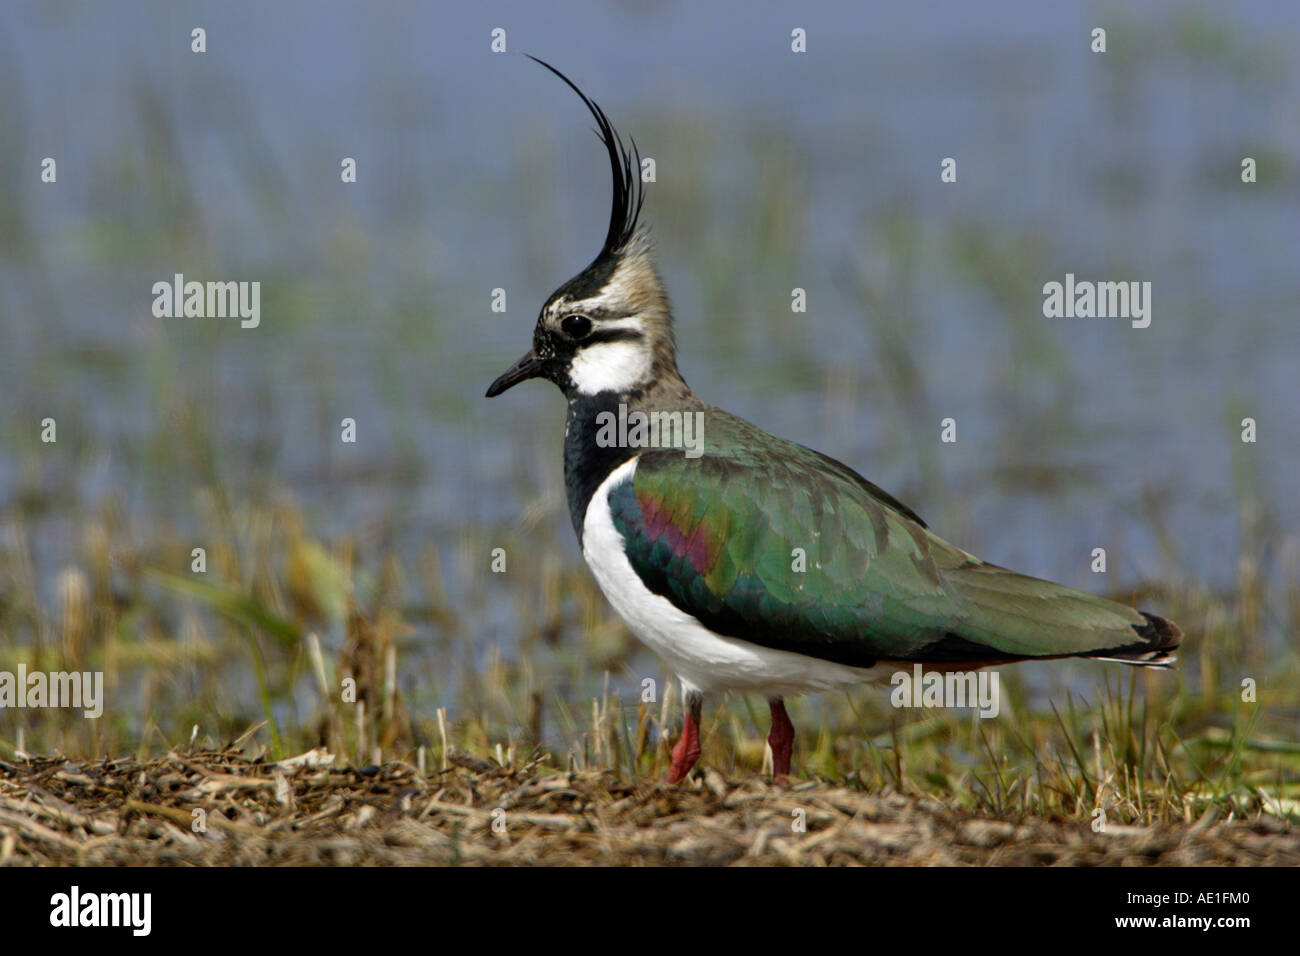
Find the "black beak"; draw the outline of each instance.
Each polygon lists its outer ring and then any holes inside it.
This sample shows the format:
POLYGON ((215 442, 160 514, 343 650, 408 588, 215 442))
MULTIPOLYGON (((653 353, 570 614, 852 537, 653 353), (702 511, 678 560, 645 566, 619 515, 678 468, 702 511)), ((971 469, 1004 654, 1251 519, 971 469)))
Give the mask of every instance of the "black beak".
POLYGON ((486 397, 495 397, 520 382, 541 375, 544 362, 531 349, 487 388, 486 397))

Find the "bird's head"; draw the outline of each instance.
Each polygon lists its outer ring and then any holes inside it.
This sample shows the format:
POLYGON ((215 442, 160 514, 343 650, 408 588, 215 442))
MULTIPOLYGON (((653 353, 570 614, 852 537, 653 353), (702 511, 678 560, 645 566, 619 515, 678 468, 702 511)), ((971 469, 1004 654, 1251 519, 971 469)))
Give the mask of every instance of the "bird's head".
POLYGON ((596 120, 598 134, 606 149, 612 174, 613 192, 609 228, 599 255, 583 271, 555 290, 541 309, 534 332, 532 349, 490 385, 486 394, 492 398, 527 378, 550 379, 569 397, 607 392, 623 393, 646 388, 658 381, 680 381, 676 366, 671 314, 662 283, 653 263, 648 237, 637 221, 644 198, 640 183, 640 161, 634 142, 630 152, 602 110, 558 70, 537 59, 579 95, 596 120))

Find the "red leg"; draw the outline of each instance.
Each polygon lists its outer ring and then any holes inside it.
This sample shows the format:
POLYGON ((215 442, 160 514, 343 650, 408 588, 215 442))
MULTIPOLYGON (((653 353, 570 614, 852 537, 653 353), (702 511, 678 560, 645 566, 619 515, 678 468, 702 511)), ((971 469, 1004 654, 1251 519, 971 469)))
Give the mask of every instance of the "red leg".
POLYGON ((787 782, 791 764, 791 757, 794 739, 794 728, 785 708, 783 698, 774 696, 769 701, 772 722, 768 740, 773 756, 773 782, 779 784, 787 782))
POLYGON ((698 759, 701 751, 699 735, 702 704, 702 695, 694 692, 687 692, 682 734, 672 753, 672 759, 666 782, 672 784, 680 783, 687 775, 698 759))

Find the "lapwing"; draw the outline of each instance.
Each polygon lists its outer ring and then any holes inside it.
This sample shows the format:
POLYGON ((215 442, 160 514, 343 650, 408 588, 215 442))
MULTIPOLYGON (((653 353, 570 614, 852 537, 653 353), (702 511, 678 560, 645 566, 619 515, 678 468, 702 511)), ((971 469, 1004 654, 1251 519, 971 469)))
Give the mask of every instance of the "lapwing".
POLYGON ((602 109, 560 71, 537 59, 578 95, 594 118, 613 176, 612 208, 603 247, 590 265, 555 291, 540 310, 530 350, 488 387, 490 398, 529 378, 546 378, 561 389, 568 403, 563 458, 568 507, 583 555, 605 596, 637 636, 664 660, 680 680, 685 704, 683 730, 672 752, 668 782, 682 782, 699 756, 703 696, 729 691, 761 693, 770 701, 772 770, 779 781, 789 775, 794 734, 783 697, 871 681, 916 665, 947 673, 1020 661, 1079 657, 1146 666, 1169 666, 1181 629, 1163 617, 986 562, 936 536, 916 512, 842 462, 770 433, 698 398, 678 371, 671 307, 639 217, 645 199, 635 142, 629 150, 602 109))

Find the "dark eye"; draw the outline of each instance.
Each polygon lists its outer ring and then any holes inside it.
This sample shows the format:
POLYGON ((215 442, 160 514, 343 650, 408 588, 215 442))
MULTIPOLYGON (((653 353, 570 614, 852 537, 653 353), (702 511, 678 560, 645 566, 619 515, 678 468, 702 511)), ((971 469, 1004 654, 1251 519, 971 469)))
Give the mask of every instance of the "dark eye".
POLYGON ((564 317, 560 324, 562 329, 566 334, 575 339, 580 339, 588 335, 592 328, 592 322, 588 317, 578 314, 571 314, 564 317))

